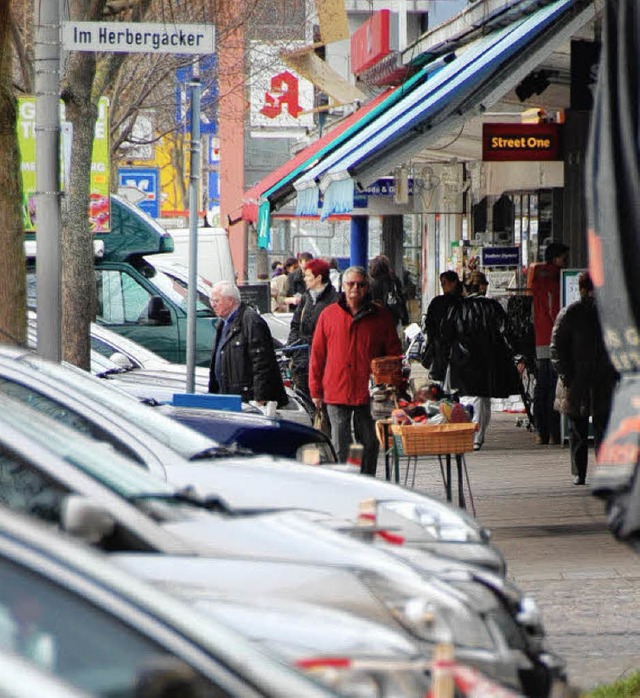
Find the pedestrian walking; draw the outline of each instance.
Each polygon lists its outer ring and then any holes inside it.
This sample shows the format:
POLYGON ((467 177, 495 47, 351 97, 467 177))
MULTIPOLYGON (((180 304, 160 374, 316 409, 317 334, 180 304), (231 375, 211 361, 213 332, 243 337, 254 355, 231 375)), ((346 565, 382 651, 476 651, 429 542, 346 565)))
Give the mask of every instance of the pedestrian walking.
POLYGON ((303 252, 298 255, 298 268, 288 276, 287 293, 286 301, 289 305, 289 311, 294 312, 296 307, 300 302, 302 296, 306 290, 306 286, 303 277, 306 264, 313 259, 313 255, 308 252, 303 252))
POLYGON ((443 294, 433 298, 428 307, 423 322, 423 331, 426 341, 421 358, 421 363, 429 372, 430 380, 440 382, 444 381, 449 362, 450 346, 442 335, 442 324, 452 306, 461 301, 463 288, 457 273, 451 269, 440 273, 440 282, 443 294))
POLYGON ((384 356, 399 356, 402 352, 392 313, 371 301, 369 279, 365 267, 353 266, 344 271, 343 288, 336 302, 325 308, 320 314, 313 337, 309 373, 309 388, 315 407, 320 408, 326 404, 332 431, 332 438, 340 460, 346 462, 350 444, 355 440, 364 446, 361 472, 375 477, 379 447, 371 412, 369 386, 372 359, 384 356))
POLYGON ((485 296, 488 284, 485 274, 476 270, 470 276, 466 294, 459 302, 451 306, 442 325, 442 335, 451 348, 447 378, 445 380, 445 390, 457 392, 463 402, 472 402, 474 410, 473 420, 478 426, 474 438, 474 451, 482 447, 491 419, 491 397, 502 398, 518 393, 519 383, 517 371, 512 353, 505 337, 507 316, 499 301, 485 296))
POLYGON ((288 312, 289 308, 286 299, 288 280, 288 276, 298 268, 298 262, 296 258, 290 257, 285 260, 282 269, 282 273, 277 275, 272 278, 270 283, 271 303, 271 308, 272 312, 288 312))
POLYGON ((409 317, 405 294, 401 282, 393 272, 388 258, 384 255, 378 255, 369 263, 369 271, 371 278, 371 296, 373 301, 378 303, 389 310, 392 314, 396 325, 408 325, 409 317))
POLYGON ((612 395, 619 376, 611 362, 603 339, 601 326, 595 301, 593 283, 588 272, 583 272, 579 277, 580 299, 559 312, 553 328, 550 347, 551 360, 558 377, 555 408, 567 417, 571 465, 574 485, 585 485, 588 459, 589 419, 592 418, 593 435, 596 452, 602 442, 608 422, 612 395))
POLYGON ((537 444, 560 444, 560 424, 559 415, 553 406, 554 402, 557 377, 550 360, 550 345, 552 329, 560 308, 560 269, 567 268, 569 247, 561 242, 552 242, 545 248, 544 263, 533 265, 528 274, 528 283, 533 299, 533 317, 536 347, 536 380, 533 409, 535 426, 538 433, 537 444))
POLYGON ((330 282, 330 267, 326 261, 319 259, 313 259, 308 262, 305 268, 304 275, 306 290, 293 316, 287 344, 291 346, 299 343, 307 346, 296 351, 292 354, 292 374, 296 387, 309 396, 309 358, 313 335, 319 317, 324 308, 336 301, 338 297, 338 293, 330 282))
POLYGON ((222 281, 213 285, 210 296, 211 304, 219 319, 215 336, 210 369, 209 393, 238 394, 244 402, 253 401, 262 406, 269 402, 276 402, 279 407, 286 405, 288 401, 275 355, 271 333, 265 321, 256 311, 241 300, 239 289, 232 282, 222 281))

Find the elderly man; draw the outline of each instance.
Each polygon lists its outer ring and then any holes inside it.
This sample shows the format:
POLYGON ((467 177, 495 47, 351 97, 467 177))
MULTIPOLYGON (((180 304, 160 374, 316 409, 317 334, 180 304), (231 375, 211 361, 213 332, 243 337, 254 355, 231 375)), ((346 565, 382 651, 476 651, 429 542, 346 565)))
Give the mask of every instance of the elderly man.
POLYGON ((244 402, 255 401, 258 405, 263 405, 270 401, 274 401, 280 406, 284 406, 288 401, 275 355, 271 333, 266 323, 254 309, 241 302, 239 289, 232 282, 220 281, 212 287, 210 298, 212 306, 220 320, 216 330, 210 369, 209 393, 239 394, 244 402))
POLYGON ((391 312, 371 301, 367 271, 362 267, 354 266, 345 270, 341 292, 336 302, 326 307, 320 314, 313 337, 309 371, 309 390, 317 409, 326 404, 332 431, 332 438, 340 460, 346 462, 350 444, 354 441, 350 428, 353 420, 355 440, 364 446, 361 473, 375 476, 379 448, 370 407, 369 381, 372 359, 389 355, 400 356, 402 351, 391 312))

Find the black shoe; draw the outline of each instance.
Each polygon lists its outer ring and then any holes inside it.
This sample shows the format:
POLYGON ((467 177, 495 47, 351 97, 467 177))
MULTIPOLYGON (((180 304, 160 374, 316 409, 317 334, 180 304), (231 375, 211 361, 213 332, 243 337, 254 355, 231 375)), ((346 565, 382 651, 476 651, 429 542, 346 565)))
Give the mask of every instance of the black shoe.
POLYGON ((576 475, 573 479, 573 484, 576 485, 585 485, 586 483, 586 478, 581 478, 580 476, 576 475))

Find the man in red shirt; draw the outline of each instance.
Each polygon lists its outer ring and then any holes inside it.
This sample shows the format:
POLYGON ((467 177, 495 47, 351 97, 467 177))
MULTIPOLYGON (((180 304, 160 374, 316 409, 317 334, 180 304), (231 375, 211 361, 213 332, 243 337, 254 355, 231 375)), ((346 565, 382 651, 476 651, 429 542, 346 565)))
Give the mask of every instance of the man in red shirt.
POLYGON ((312 342, 309 372, 309 390, 317 409, 326 404, 332 431, 332 438, 340 461, 346 461, 350 444, 356 441, 364 446, 361 472, 375 477, 379 447, 371 414, 369 386, 372 359, 383 356, 400 356, 402 350, 391 311, 371 302, 368 272, 362 267, 354 266, 345 270, 342 287, 337 302, 325 308, 319 316, 312 342), (353 420, 354 438, 351 430, 353 420))
POLYGON ((529 274, 528 282, 533 298, 533 317, 536 345, 536 356, 537 372, 533 406, 535 427, 538 433, 537 441, 541 444, 560 444, 560 415, 553 408, 557 378, 550 359, 550 344, 553 327, 560 308, 560 270, 567 267, 569 247, 561 242, 552 242, 546 247, 544 255, 545 263, 534 265, 529 274))

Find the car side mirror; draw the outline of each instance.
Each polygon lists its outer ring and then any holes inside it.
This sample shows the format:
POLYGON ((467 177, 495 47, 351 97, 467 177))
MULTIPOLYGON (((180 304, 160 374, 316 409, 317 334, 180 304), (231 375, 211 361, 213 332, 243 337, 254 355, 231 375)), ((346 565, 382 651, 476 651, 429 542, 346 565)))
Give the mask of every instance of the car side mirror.
POLYGON ((98 543, 113 532, 115 527, 115 519, 102 505, 84 496, 72 494, 67 496, 62 503, 61 518, 61 526, 64 531, 90 544, 98 543))
POLYGON ((147 308, 147 313, 148 321, 161 325, 171 325, 171 313, 164 303, 163 299, 159 296, 152 296, 149 301, 147 308))

